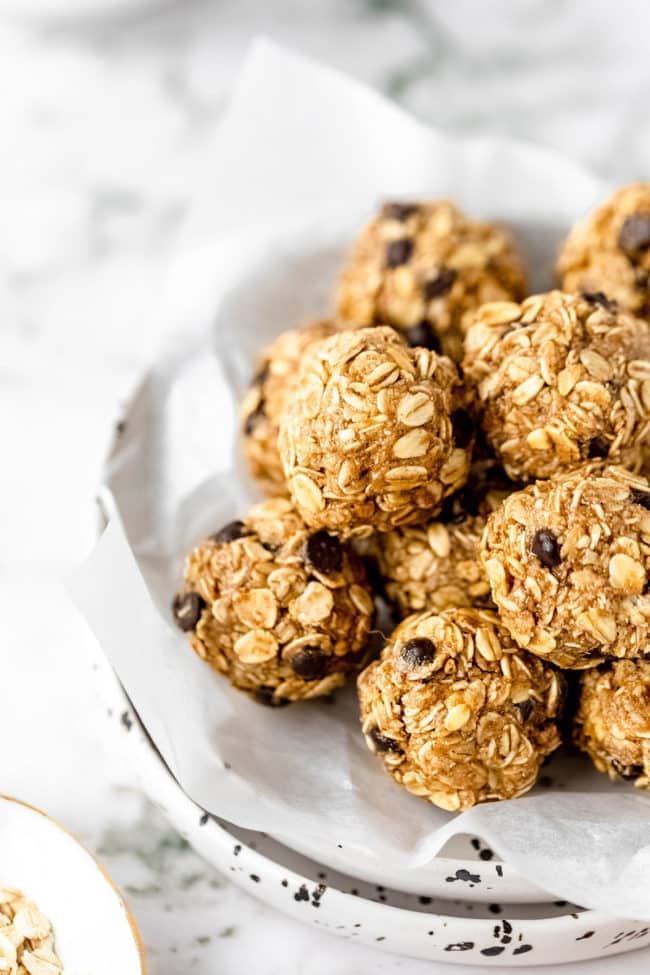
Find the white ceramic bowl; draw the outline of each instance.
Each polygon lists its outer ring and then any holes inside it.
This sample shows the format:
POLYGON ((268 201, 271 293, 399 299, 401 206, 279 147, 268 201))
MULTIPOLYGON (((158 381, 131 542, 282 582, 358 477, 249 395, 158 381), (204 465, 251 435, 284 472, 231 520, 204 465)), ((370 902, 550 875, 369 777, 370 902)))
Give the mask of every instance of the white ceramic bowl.
POLYGON ((13 798, 0 797, 0 883, 19 889, 36 904, 52 922, 56 950, 67 972, 91 972, 96 975, 143 975, 145 968, 144 956, 138 932, 119 891, 103 868, 75 837, 44 813, 13 798))
POLYGON ((142 787, 196 851, 239 886, 290 916, 340 936, 392 952, 439 962, 515 967, 536 964, 553 964, 599 958, 650 945, 650 926, 641 922, 623 921, 592 911, 583 911, 565 902, 521 902, 522 879, 497 860, 484 861, 470 843, 465 857, 448 852, 431 863, 429 894, 407 893, 391 888, 387 878, 380 884, 358 879, 314 861, 263 834, 243 830, 209 816, 182 791, 147 734, 111 666, 98 648, 92 664, 95 682, 104 701, 112 732, 120 737, 141 780, 142 787), (469 899, 481 889, 486 896, 481 901, 469 899), (513 894, 520 902, 512 903, 513 894))

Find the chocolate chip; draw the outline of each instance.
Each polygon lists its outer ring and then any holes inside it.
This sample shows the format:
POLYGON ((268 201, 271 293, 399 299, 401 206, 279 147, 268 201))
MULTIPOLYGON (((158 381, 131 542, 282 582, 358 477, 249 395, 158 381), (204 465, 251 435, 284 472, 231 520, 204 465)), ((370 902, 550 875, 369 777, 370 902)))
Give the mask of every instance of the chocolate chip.
POLYGON ((600 291, 594 292, 582 292, 582 297, 590 303, 598 305, 611 312, 616 311, 618 307, 616 301, 607 297, 604 292, 600 291))
POLYGON ((425 282, 423 286, 423 293, 426 300, 428 301, 448 293, 452 287, 457 277, 457 271, 451 268, 442 265, 435 278, 430 279, 425 282))
POLYGON ((266 419, 266 415, 265 410, 264 403, 262 400, 258 405, 254 411, 246 416, 243 426, 243 433, 248 436, 250 436, 261 422, 266 419))
POLYGON ((650 246, 650 213, 637 213, 625 218, 618 236, 618 245, 630 258, 634 258, 642 251, 647 250, 650 246))
POLYGON ((633 780, 638 778, 644 774, 644 769, 642 765, 632 764, 634 765, 627 765, 613 758, 611 763, 614 770, 620 777, 626 780, 633 780))
POLYGON ((533 711, 534 707, 533 702, 529 699, 525 700, 514 705, 519 712, 521 722, 527 721, 533 711))
POLYGON ((217 532, 208 537, 210 540, 216 543, 225 543, 233 541, 243 537, 252 533, 246 527, 243 521, 239 520, 235 520, 226 524, 217 532))
POLYGON ((533 538, 531 548, 532 554, 536 556, 545 567, 550 568, 556 567, 561 561, 560 548, 557 541, 556 535, 549 529, 541 529, 536 532, 533 538))
POLYGON ((396 740, 383 734, 375 727, 368 732, 368 736, 374 745, 377 752, 384 752, 400 753, 402 749, 396 740))
POLYGON ((295 674, 303 679, 307 681, 318 680, 324 677, 327 671, 329 657, 325 654, 316 646, 306 645, 289 658, 289 662, 295 674))
POLYGON ((287 706, 290 702, 288 699, 275 696, 274 688, 266 685, 262 685, 254 692, 254 700, 261 705, 273 708, 279 708, 287 706))
POLYGON ((405 334, 408 344, 413 347, 420 347, 432 350, 439 354, 441 353, 441 346, 439 338, 430 322, 423 320, 423 321, 407 330, 405 334))
POLYGON ((460 408, 452 412, 451 419, 454 442, 457 447, 466 448, 471 442, 474 432, 474 424, 468 412, 464 408, 460 408))
POLYGON ((639 490, 631 490, 630 499, 632 503, 642 506, 645 510, 650 510, 650 492, 647 492, 639 490))
POLYGON ((173 601, 172 607, 174 618, 178 626, 182 631, 187 632, 193 630, 200 618, 202 611, 205 606, 205 602, 199 594, 195 592, 186 592, 177 594, 173 601))
POLYGON ((320 530, 308 537, 305 545, 304 554, 305 558, 316 570, 325 574, 335 573, 341 571, 343 551, 339 540, 324 530, 320 530))
POLYGON ((403 222, 410 216, 418 212, 418 206, 414 204, 409 204, 394 202, 388 202, 382 207, 381 216, 386 219, 391 219, 403 222))
POLYGON ((609 445, 606 441, 599 437, 595 437, 589 441, 587 449, 588 459, 604 458, 607 457, 609 452, 609 445))
POLYGON ((400 658, 403 664, 409 669, 414 669, 418 667, 432 662, 435 655, 435 645, 431 640, 425 637, 415 637, 403 644, 400 650, 400 658))
POLYGON ((386 249, 386 264, 388 268, 395 268, 408 262, 413 252, 413 241, 409 238, 401 238, 390 242, 386 249))

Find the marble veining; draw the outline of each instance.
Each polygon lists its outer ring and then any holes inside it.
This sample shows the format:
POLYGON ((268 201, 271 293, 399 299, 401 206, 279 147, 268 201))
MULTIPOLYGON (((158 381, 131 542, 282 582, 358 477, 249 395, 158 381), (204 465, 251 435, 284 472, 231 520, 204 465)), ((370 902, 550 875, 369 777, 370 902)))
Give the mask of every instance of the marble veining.
MULTIPOLYGON (((647 177, 650 161, 650 130, 645 121, 650 72, 645 49, 650 10, 638 0, 617 3, 538 0, 455 0, 454 4, 421 0, 239 0, 235 5, 216 0, 162 1, 96 17, 53 13, 45 20, 14 13, 20 4, 0 2, 0 114, 3 176, 0 197, 0 628, 4 661, 2 790, 48 809, 97 850, 129 898, 147 946, 152 975, 283 972, 354 975, 388 971, 422 975, 433 967, 348 944, 282 917, 250 898, 202 862, 141 793, 82 674, 91 636, 66 599, 60 582, 93 543, 92 496, 101 459, 121 404, 161 337, 152 308, 161 289, 196 174, 213 165, 214 130, 250 37, 263 33, 363 78, 426 120, 458 133, 499 133, 532 139, 572 155, 615 182, 647 177)), ((626 973, 646 971, 650 953, 625 956, 626 973)), ((590 963, 592 975, 614 973, 617 961, 590 963)))

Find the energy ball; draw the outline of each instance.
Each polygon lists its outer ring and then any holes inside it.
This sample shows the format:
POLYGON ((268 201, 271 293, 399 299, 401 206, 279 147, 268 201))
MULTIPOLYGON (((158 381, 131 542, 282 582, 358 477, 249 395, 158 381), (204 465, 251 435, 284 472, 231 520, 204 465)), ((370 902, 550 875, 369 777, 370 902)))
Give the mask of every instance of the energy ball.
POLYGON ((195 548, 186 562, 184 590, 174 599, 173 612, 178 626, 189 634, 192 647, 210 666, 260 703, 275 706, 328 694, 344 683, 346 674, 359 670, 365 663, 367 638, 373 621, 374 607, 363 564, 350 548, 324 531, 310 531, 286 498, 276 498, 253 507, 243 521, 233 521, 195 548))
POLYGON ((341 317, 362 325, 389 324, 400 330, 412 346, 424 346, 445 354, 458 362, 462 357, 466 316, 487 301, 519 300, 526 295, 525 275, 520 257, 508 233, 496 225, 470 219, 448 200, 424 203, 387 203, 359 235, 350 261, 340 279, 338 304, 341 317))
POLYGON ((447 499, 436 518, 421 526, 410 526, 375 536, 374 553, 386 597, 402 617, 424 609, 438 610, 455 607, 494 607, 487 577, 479 556, 479 543, 489 514, 515 487, 507 481, 502 469, 492 462, 480 461, 472 465, 467 486, 447 499))
POLYGON ((642 788, 650 789, 650 660, 623 660, 604 667, 589 671, 582 675, 578 710, 575 718, 574 738, 578 746, 588 754, 599 771, 607 773, 612 779, 623 778, 642 788))
POLYGON ((522 304, 502 303, 487 305, 478 311, 466 337, 463 367, 467 380, 475 386, 475 405, 488 443, 512 479, 524 481, 555 476, 592 458, 603 458, 631 469, 639 469, 650 434, 650 325, 611 308, 608 303, 555 291, 526 299, 522 304))
POLYGON ((464 395, 456 367, 449 359, 424 348, 410 349, 391 327, 378 327, 346 331, 311 346, 303 360, 296 389, 280 427, 279 445, 287 482, 297 508, 312 529, 325 529, 345 537, 362 536, 427 519, 442 507, 443 500, 466 482, 474 437, 473 423, 464 407, 464 395))
POLYGON ((610 658, 638 658, 648 650, 650 631, 650 482, 621 468, 595 462, 549 481, 541 481, 509 496, 489 518, 480 550, 501 620, 516 642, 521 646, 563 668, 584 670, 610 658))
POLYGON ((639 317, 650 319, 650 183, 638 183, 620 189, 573 228, 562 248, 557 265, 558 277, 564 290, 587 294, 619 307, 639 317))
POLYGON ((279 423, 295 388, 301 358, 311 343, 332 335, 342 327, 332 320, 317 320, 298 328, 283 332, 263 353, 261 362, 243 402, 241 410, 241 424, 243 449, 252 475, 267 494, 280 495, 286 492, 286 484, 277 442, 279 423))
POLYGON ((371 663, 358 677, 362 727, 369 749, 380 756, 388 773, 404 788, 448 811, 462 810, 484 801, 520 797, 534 785, 544 758, 561 744, 557 723, 564 699, 564 677, 552 667, 517 647, 494 613, 486 610, 459 608, 410 616, 397 627, 378 661, 371 663))

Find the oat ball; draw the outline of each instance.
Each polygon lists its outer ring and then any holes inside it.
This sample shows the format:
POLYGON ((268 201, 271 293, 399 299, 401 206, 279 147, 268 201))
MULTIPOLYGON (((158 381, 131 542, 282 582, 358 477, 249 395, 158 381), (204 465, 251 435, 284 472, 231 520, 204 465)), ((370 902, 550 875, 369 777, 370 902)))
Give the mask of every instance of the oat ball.
POLYGON ((475 404, 486 439, 512 479, 524 481, 552 477, 591 458, 603 458, 634 470, 640 468, 646 443, 650 438, 650 325, 603 303, 555 291, 526 299, 522 304, 504 303, 487 305, 478 311, 466 337, 463 367, 467 380, 475 386, 475 404))
POLYGON ((338 302, 341 317, 363 325, 389 324, 403 332, 410 345, 432 348, 460 362, 466 316, 487 301, 519 300, 526 295, 525 275, 520 257, 508 233, 496 225, 470 219, 448 200, 424 203, 388 203, 361 233, 351 258, 340 279, 338 302))
POLYGON ((541 481, 509 496, 490 517, 481 544, 481 554, 501 620, 518 644, 561 667, 575 670, 592 667, 606 659, 643 656, 650 639, 650 482, 619 467, 596 462, 548 481, 541 481))
POLYGON ((283 332, 263 352, 260 364, 242 404, 241 413, 241 424, 243 449, 252 475, 267 494, 279 496, 286 492, 286 484, 277 443, 279 423, 295 388, 299 366, 302 356, 311 343, 332 335, 342 327, 332 320, 316 320, 301 327, 283 332))
POLYGON ((564 290, 589 294, 605 302, 617 303, 620 308, 645 319, 650 319, 650 183, 638 183, 620 189, 573 228, 562 248, 557 265, 558 277, 564 290))
POLYGON ((482 801, 515 798, 527 792, 535 783, 543 759, 561 744, 557 723, 564 699, 564 678, 553 667, 517 648, 495 614, 487 610, 459 608, 410 616, 397 627, 378 661, 371 663, 358 677, 362 727, 369 748, 381 757, 387 772, 409 791, 448 811, 464 810, 482 801))
POLYGON ((474 436, 473 424, 465 408, 465 397, 455 365, 447 358, 423 348, 410 349, 392 328, 380 327, 346 331, 311 346, 302 363, 296 391, 280 426, 279 444, 287 482, 297 508, 311 528, 322 528, 346 537, 370 535, 374 530, 386 531, 397 526, 423 521, 440 509, 443 500, 466 482, 474 436))
POLYGON ((620 778, 631 781, 638 787, 650 789, 650 660, 622 660, 587 672, 581 676, 579 705, 574 724, 574 738, 577 745, 589 755, 598 771, 607 773, 612 779, 620 778))
POLYGON ((253 507, 243 521, 232 521, 193 550, 186 561, 184 590, 174 599, 173 610, 177 625, 189 634, 193 650, 234 685, 265 705, 278 706, 297 700, 326 695, 344 683, 346 674, 358 670, 365 663, 365 647, 375 610, 362 561, 346 545, 324 531, 310 531, 287 499, 275 498, 253 507))
POLYGON ((388 600, 402 617, 424 609, 440 611, 447 608, 464 607, 494 608, 488 580, 479 555, 479 543, 489 514, 515 487, 507 481, 504 471, 493 462, 480 461, 472 464, 467 485, 445 501, 442 511, 433 519, 421 526, 409 526, 374 536, 374 554, 382 581, 382 588, 388 600))

